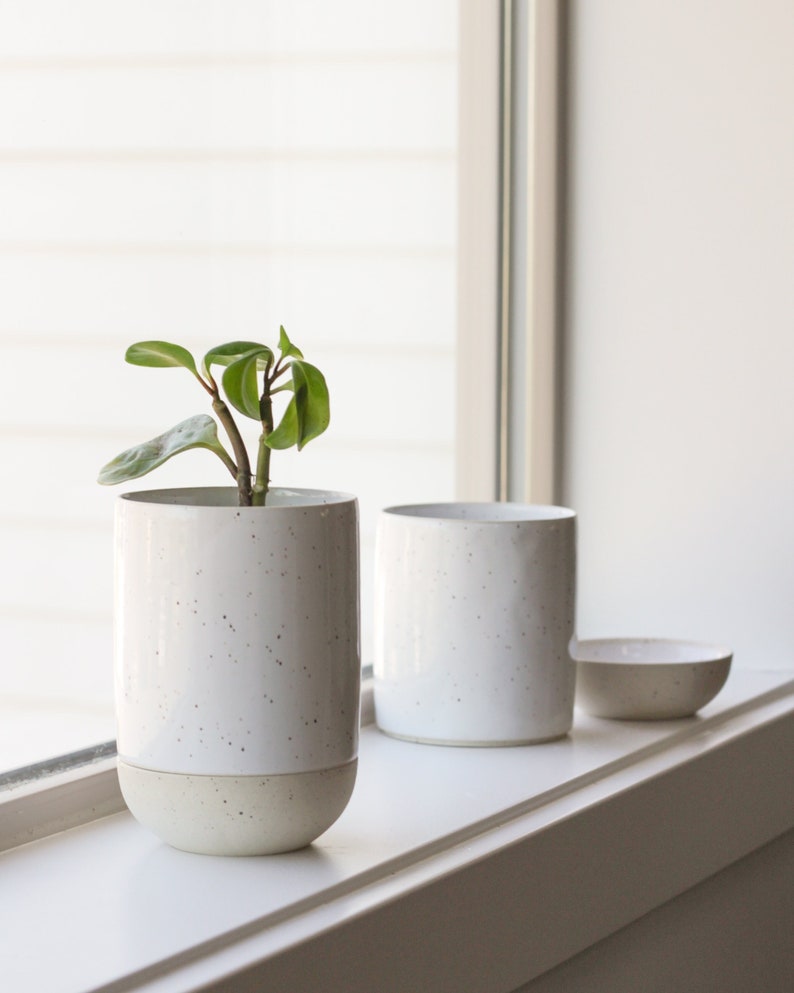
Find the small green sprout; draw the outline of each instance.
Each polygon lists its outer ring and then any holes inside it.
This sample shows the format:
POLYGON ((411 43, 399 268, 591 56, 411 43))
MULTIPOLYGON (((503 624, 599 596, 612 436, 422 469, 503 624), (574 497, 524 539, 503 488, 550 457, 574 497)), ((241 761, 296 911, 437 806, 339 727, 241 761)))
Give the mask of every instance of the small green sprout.
POLYGON ((325 377, 316 367, 305 361, 300 350, 291 342, 281 326, 277 357, 270 347, 256 342, 236 341, 215 347, 204 356, 199 369, 191 353, 179 345, 161 341, 145 341, 132 344, 124 357, 131 364, 150 367, 182 367, 190 372, 210 396, 213 411, 228 437, 231 454, 219 439, 216 421, 206 413, 193 416, 153 439, 123 452, 101 469, 98 480, 103 485, 118 484, 146 474, 181 452, 201 447, 211 450, 221 459, 237 483, 240 506, 264 505, 270 485, 270 452, 297 446, 298 450, 326 430, 330 419, 329 397, 325 377), (261 424, 255 472, 230 407, 261 424), (278 424, 274 422, 273 397, 280 392, 292 393, 278 424), (212 366, 223 367, 221 382, 225 399, 212 372, 212 366))

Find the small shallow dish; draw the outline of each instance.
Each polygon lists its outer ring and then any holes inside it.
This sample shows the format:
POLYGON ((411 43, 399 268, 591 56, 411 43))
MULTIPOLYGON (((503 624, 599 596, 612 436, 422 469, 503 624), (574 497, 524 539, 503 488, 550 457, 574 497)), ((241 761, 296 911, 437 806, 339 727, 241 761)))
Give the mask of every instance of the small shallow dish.
POLYGON ((576 705, 593 716, 629 720, 653 720, 681 718, 691 716, 713 699, 722 688, 728 676, 733 653, 725 647, 689 641, 645 638, 611 638, 579 641, 571 649, 577 665, 576 705))

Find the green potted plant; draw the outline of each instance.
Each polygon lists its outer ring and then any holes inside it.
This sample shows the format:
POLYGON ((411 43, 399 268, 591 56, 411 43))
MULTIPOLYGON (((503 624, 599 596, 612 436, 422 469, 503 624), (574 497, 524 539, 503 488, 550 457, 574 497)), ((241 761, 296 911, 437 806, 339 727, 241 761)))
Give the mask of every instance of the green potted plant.
POLYGON ((207 393, 213 413, 193 416, 152 440, 121 453, 100 471, 99 483, 116 484, 144 475, 185 450, 204 447, 219 456, 234 480, 234 486, 157 490, 122 494, 116 505, 115 552, 115 684, 120 783, 126 802, 136 818, 176 848, 215 854, 265 854, 305 847, 337 819, 351 795, 356 775, 360 673, 358 575, 358 506, 353 496, 326 491, 270 487, 271 451, 304 445, 327 429, 330 415, 327 383, 281 329, 277 351, 257 342, 234 341, 209 350, 199 365, 186 348, 163 341, 140 342, 127 349, 126 361, 141 366, 182 368, 192 375, 207 393), (236 412, 261 424, 255 458, 248 452, 236 420, 236 412), (275 414, 280 399, 287 403, 275 414))

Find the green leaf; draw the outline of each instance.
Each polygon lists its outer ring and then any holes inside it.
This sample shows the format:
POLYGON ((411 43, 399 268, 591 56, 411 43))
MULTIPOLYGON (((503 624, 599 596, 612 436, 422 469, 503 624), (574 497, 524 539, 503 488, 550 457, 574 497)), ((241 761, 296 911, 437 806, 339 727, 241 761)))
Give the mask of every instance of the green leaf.
POLYGON ((254 350, 250 351, 230 364, 224 372, 222 381, 224 390, 230 403, 243 414, 256 420, 261 420, 258 374, 260 360, 267 363, 268 357, 272 358, 272 351, 264 346, 257 346, 254 350))
POLYGON ((296 361, 291 364, 294 394, 279 425, 266 439, 267 446, 274 449, 282 449, 297 445, 299 451, 311 440, 325 431, 330 421, 330 409, 328 389, 324 376, 316 367, 304 361, 296 361))
POLYGON ((244 341, 233 341, 211 349, 204 357, 202 367, 205 375, 209 374, 210 365, 214 364, 228 366, 241 357, 255 350, 261 350, 263 357, 261 361, 260 370, 272 363, 274 358, 272 350, 261 343, 244 341))
POLYGON ((216 424, 213 418, 201 413, 183 421, 164 433, 142 444, 124 451, 100 470, 98 482, 104 485, 112 485, 143 476, 161 465, 175 455, 193 448, 204 447, 214 451, 226 460, 228 456, 218 438, 216 424))
POLYGON ((162 341, 142 341, 134 344, 127 349, 125 360, 130 364, 149 367, 185 367, 195 375, 197 375, 196 365, 193 356, 184 348, 178 345, 162 341))
POLYGON ((307 443, 324 432, 330 423, 330 407, 328 390, 325 378, 318 368, 304 361, 293 361, 292 371, 299 426, 299 450, 307 443))
POLYGON ((303 359, 303 354, 296 346, 292 344, 283 326, 280 326, 279 349, 283 358, 293 357, 299 359, 303 359))
POLYGON ((297 410, 294 396, 290 401, 279 424, 265 439, 265 443, 270 449, 283 450, 292 447, 299 442, 299 431, 297 410))

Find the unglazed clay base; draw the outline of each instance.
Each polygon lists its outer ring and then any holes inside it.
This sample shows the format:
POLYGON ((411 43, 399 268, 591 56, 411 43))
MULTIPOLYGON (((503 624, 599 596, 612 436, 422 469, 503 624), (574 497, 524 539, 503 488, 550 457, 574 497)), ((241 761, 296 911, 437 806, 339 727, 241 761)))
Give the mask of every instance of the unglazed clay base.
POLYGON ((121 790, 128 807, 137 820, 174 848, 201 854, 246 856, 282 853, 306 847, 335 822, 345 808, 352 793, 357 771, 357 760, 327 770, 268 776, 225 776, 174 774, 143 769, 119 759, 118 768, 121 790))

